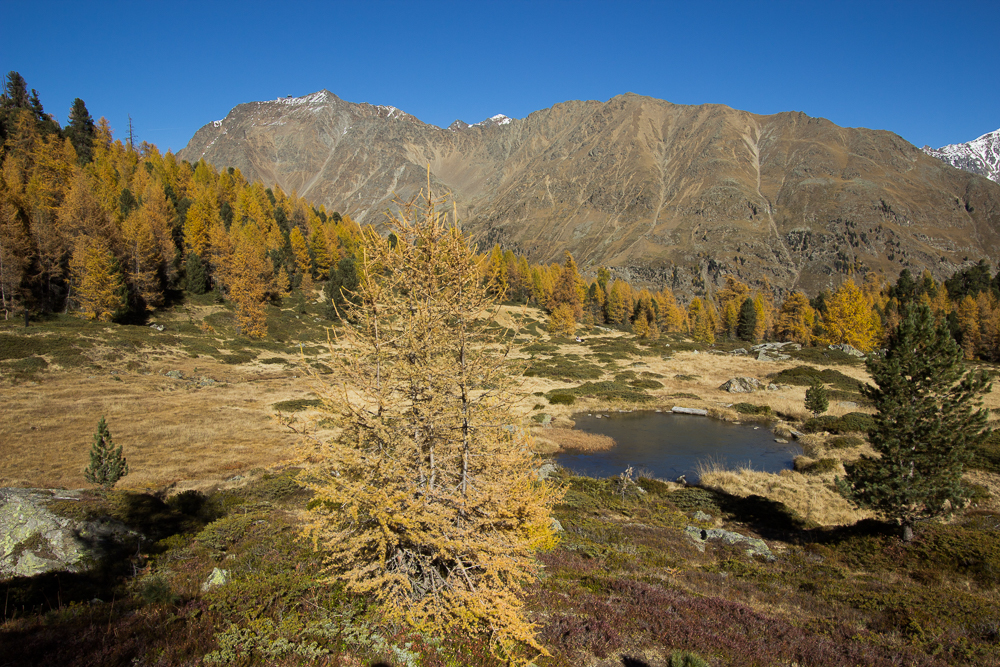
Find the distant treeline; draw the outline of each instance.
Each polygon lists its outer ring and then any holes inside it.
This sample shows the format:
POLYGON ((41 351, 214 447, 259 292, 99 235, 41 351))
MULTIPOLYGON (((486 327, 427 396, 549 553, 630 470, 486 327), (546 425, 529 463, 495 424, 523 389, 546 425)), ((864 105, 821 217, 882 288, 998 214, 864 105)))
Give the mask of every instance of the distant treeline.
MULTIPOLYGON (((324 290, 332 319, 336 317, 358 281, 356 250, 363 235, 376 233, 370 227, 363 230, 348 217, 310 204, 298 195, 246 180, 236 168, 219 172, 203 161, 192 165, 147 143, 115 140, 105 119, 95 123, 81 98, 74 100, 65 129, 46 113, 37 94, 16 71, 6 74, 0 104, 0 307, 7 317, 22 311, 75 311, 86 317, 108 321, 142 321, 147 312, 187 293, 213 292, 234 304, 241 333, 255 338, 266 335, 266 305, 296 291, 324 290)), ((801 292, 790 293, 779 303, 768 283, 753 288, 729 275, 722 287, 703 297, 639 289, 601 268, 590 282, 584 280, 568 252, 562 264, 534 264, 510 250, 494 247, 482 256, 483 272, 499 276, 500 298, 539 306, 549 311, 551 332, 570 336, 577 323, 625 328, 646 339, 674 331, 708 343, 719 339, 796 341, 802 344, 848 343, 864 351, 880 346, 908 303, 926 301, 971 357, 1000 361, 1000 278, 985 261, 961 270, 940 285, 926 272, 917 279, 905 269, 894 283, 874 273, 811 299, 801 292)))

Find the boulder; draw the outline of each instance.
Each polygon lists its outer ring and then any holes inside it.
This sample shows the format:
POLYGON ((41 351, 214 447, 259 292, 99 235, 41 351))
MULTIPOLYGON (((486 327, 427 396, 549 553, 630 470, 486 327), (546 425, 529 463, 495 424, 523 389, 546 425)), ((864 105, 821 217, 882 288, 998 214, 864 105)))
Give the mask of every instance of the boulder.
POLYGON ((201 589, 204 593, 213 588, 224 585, 228 582, 230 578, 229 571, 216 567, 202 585, 201 589))
POLYGON ((671 412, 675 413, 697 415, 702 416, 707 416, 709 412, 705 409, 689 408, 674 406, 671 411, 671 412))
POLYGON ((752 393, 756 391, 764 389, 765 386, 758 379, 747 377, 736 377, 722 384, 719 388, 730 393, 752 393))
POLYGON ((545 463, 539 467, 537 472, 538 480, 541 481, 548 479, 552 475, 559 470, 557 466, 551 463, 545 463))
POLYGON ((737 544, 746 545, 746 554, 753 556, 761 556, 770 561, 776 560, 764 541, 757 538, 753 538, 729 531, 715 528, 711 529, 705 529, 694 526, 687 526, 685 532, 702 552, 708 540, 719 540, 726 544, 737 544))
POLYGON ((82 572, 88 569, 106 556, 112 543, 139 542, 143 537, 118 522, 110 520, 84 521, 61 516, 50 510, 48 505, 55 500, 80 501, 82 494, 76 491, 12 488, 0 488, 0 580, 20 576, 28 577, 52 571, 82 572))
POLYGON ((828 345, 828 348, 832 350, 838 350, 846 353, 855 357, 864 358, 865 354, 859 350, 850 345, 845 343, 845 344, 828 345))

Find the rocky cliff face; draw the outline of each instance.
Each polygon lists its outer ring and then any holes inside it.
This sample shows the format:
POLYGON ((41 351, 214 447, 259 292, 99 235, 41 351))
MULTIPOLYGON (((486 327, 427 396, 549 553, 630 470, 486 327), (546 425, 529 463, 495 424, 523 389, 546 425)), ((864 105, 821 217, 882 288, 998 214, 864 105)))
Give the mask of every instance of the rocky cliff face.
POLYGON ((996 182, 1000 182, 1000 130, 986 134, 973 141, 964 143, 948 145, 938 149, 933 149, 928 146, 923 147, 924 152, 940 159, 957 168, 986 177, 996 182))
POLYGON ((729 272, 755 284, 766 279, 780 290, 799 288, 811 293, 840 283, 845 276, 876 269, 894 277, 905 266, 918 275, 925 267, 941 278, 966 263, 1000 256, 1000 185, 942 163, 891 132, 844 128, 797 112, 760 116, 718 105, 683 106, 627 93, 605 102, 569 101, 516 120, 498 116, 473 126, 457 120, 447 130, 431 126, 395 108, 349 103, 324 90, 306 97, 244 104, 199 130, 179 156, 192 161, 203 158, 218 167, 236 166, 250 179, 258 178, 376 226, 396 197, 407 199, 426 184, 428 164, 434 188, 452 192, 465 228, 484 246, 498 242, 538 261, 560 261, 564 248, 571 251, 584 271, 607 265, 632 280, 699 292, 729 272))

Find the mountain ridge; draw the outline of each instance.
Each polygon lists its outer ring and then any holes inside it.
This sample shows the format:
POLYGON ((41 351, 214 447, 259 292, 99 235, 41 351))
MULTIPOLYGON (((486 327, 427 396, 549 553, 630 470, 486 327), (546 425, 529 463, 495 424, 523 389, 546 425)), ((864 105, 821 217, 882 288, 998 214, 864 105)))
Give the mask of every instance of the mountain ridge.
POLYGON ((995 182, 1000 182, 1000 129, 983 135, 972 141, 956 144, 952 144, 936 149, 924 146, 923 151, 957 168, 986 177, 995 182))
POLYGON ((812 293, 873 269, 893 278, 904 267, 945 277, 967 263, 1000 255, 1000 185, 951 167, 888 131, 838 127, 828 120, 793 111, 761 116, 722 105, 679 105, 630 93, 599 101, 566 101, 517 119, 435 127, 393 107, 348 102, 325 90, 305 97, 237 105, 223 120, 202 127, 178 156, 191 161, 203 158, 220 168, 235 166, 248 178, 257 178, 352 216, 357 222, 377 224, 396 197, 406 200, 426 185, 428 164, 434 189, 452 193, 464 226, 483 247, 499 242, 539 261, 560 261, 564 249, 572 251, 583 271, 609 265, 628 279, 704 291, 730 273, 755 284, 766 280, 780 290, 799 288, 812 293))

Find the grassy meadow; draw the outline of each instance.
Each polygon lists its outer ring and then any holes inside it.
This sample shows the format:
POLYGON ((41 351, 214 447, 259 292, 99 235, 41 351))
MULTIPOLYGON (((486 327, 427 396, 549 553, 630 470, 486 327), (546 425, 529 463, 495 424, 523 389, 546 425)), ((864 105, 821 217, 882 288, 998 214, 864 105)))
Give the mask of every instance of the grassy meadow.
MULTIPOLYGON (((650 478, 598 480, 555 472, 567 492, 554 514, 564 529, 559 547, 540 555, 542 578, 528 602, 540 641, 552 655, 536 658, 537 665, 810 665, 1000 665, 1000 444, 991 439, 978 452, 967 479, 978 486, 974 502, 947 522, 922 524, 913 543, 901 543, 894 528, 850 507, 831 487, 843 464, 870 450, 862 432, 870 410, 857 390, 868 379, 863 362, 838 352, 809 347, 780 362, 727 354, 736 343, 695 344, 676 336, 642 342, 627 333, 604 329, 580 330, 581 342, 548 337, 541 312, 505 305, 504 320, 516 324, 517 371, 524 375, 518 413, 533 433, 539 453, 607 448, 608 439, 570 430, 575 412, 702 407, 719 419, 766 423, 781 438, 799 432, 804 454, 783 474, 705 468, 697 488, 650 478), (751 556, 738 544, 693 540, 687 529, 720 528, 765 540, 774 558, 751 556), (815 377, 830 390, 830 410, 818 420, 804 409, 804 392, 815 377), (776 388, 749 394, 729 394, 718 387, 736 376, 754 377, 776 388)), ((294 481, 300 469, 292 463, 299 437, 280 423, 279 414, 311 420, 310 435, 332 437, 322 418, 320 394, 331 365, 321 304, 293 298, 269 311, 269 338, 254 342, 236 335, 230 308, 206 295, 154 314, 151 323, 164 327, 105 325, 58 314, 31 323, 0 321, 0 485, 80 489, 96 422, 103 414, 132 471, 107 498, 88 491, 81 502, 56 502, 57 511, 76 517, 112 516, 149 538, 89 574, 52 574, 6 581, 1 639, 4 665, 496 665, 486 638, 455 635, 439 641, 387 624, 367 601, 346 596, 336 581, 321 583, 320 560, 299 536, 298 524, 311 497, 294 481), (216 567, 229 572, 229 583, 205 590, 203 584, 216 567)), ((992 413, 1000 412, 996 391, 985 398, 992 413)))

